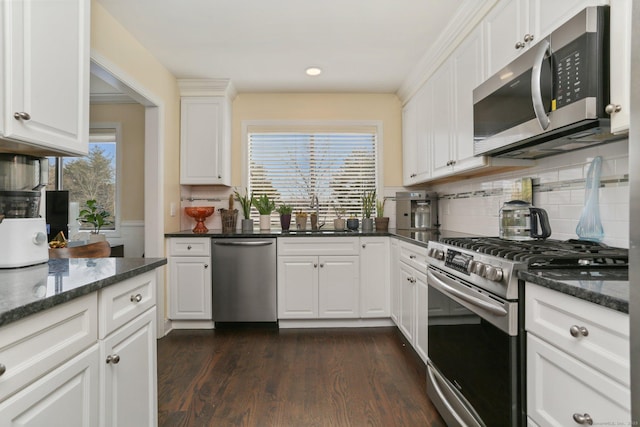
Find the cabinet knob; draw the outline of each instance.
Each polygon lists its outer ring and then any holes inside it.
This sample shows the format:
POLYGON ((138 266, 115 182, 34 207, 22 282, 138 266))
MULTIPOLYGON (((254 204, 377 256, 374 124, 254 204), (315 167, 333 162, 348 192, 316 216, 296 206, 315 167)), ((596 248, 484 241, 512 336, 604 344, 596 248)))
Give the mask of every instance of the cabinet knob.
POLYGON ((610 115, 614 113, 620 112, 622 108, 621 105, 613 104, 608 104, 605 108, 605 112, 610 115))
POLYGON ((142 301, 142 295, 140 294, 135 294, 137 295, 132 295, 130 296, 130 300, 131 302, 138 303, 142 301))
POLYGON ((108 355, 106 359, 106 363, 109 364, 118 364, 120 360, 120 356, 116 354, 112 354, 114 355, 108 355))
POLYGON ((207 269, 208 269, 209 265, 208 264, 204 264, 204 268, 207 269))
POLYGON ((589 335, 589 332, 587 328, 583 326, 572 325, 569 330, 571 335, 571 336, 576 337, 576 338, 581 336, 585 337, 589 335))
POLYGON ((525 43, 524 42, 518 41, 515 45, 515 49, 521 49, 525 47, 525 43))
POLYGON ((323 268, 324 267, 324 263, 320 263, 320 267, 323 268))
POLYGON ((31 118, 29 114, 25 112, 15 112, 14 114, 14 118, 17 120, 30 120, 31 118))
POLYGON ((593 421, 589 414, 588 413, 582 414, 574 413, 573 416, 573 420, 577 423, 583 425, 593 425, 593 421))
POLYGON ((2 376, 6 371, 6 367, 5 365, 0 363, 0 376, 2 376))
POLYGON ((366 244, 362 244, 362 247, 363 249, 366 248, 366 244))
POLYGON ((410 257, 408 258, 412 259, 416 259, 416 255, 412 255, 414 254, 408 256, 410 257))
POLYGON ((189 244, 187 247, 187 250, 191 250, 192 248, 191 244, 190 246, 189 244))
POLYGON ((534 40, 534 35, 532 34, 525 34, 524 38, 524 42, 528 43, 534 40))
POLYGON ((313 264, 314 268, 317 268, 318 267, 317 263, 315 263, 313 264))

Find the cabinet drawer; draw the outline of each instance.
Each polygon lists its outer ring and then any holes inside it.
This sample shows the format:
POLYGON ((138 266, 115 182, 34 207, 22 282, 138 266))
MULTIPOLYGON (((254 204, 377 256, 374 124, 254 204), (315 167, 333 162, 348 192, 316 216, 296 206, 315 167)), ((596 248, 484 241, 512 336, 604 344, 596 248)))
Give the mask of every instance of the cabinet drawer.
POLYGON ((359 238, 345 237, 292 237, 288 238, 277 238, 278 248, 278 255, 359 255, 359 238))
POLYGON ((629 324, 628 315, 537 285, 526 283, 526 311, 525 324, 527 330, 615 379, 625 385, 630 386, 629 339, 629 324), (571 328, 577 333, 577 337, 572 336, 571 328), (580 328, 585 328, 582 333, 580 328))
POLYGON ((99 338, 102 339, 115 330, 144 312, 155 305, 156 279, 156 274, 154 270, 147 273, 128 279, 117 284, 100 290, 99 297, 99 338))
POLYGON ((422 272, 426 273, 427 268, 428 264, 427 257, 427 248, 420 246, 401 241, 399 244, 399 252, 400 260, 422 272))
POLYGON ((533 335, 528 332, 527 337, 527 413, 539 427, 580 425, 573 420, 573 414, 590 415, 594 425, 614 424, 619 425, 631 425, 630 400, 630 389, 533 335))
POLYGON ((169 256, 210 256, 211 250, 211 238, 171 238, 169 245, 169 256))
POLYGON ((7 369, 0 377, 0 401, 14 393, 96 342, 98 337, 97 293, 94 292, 8 325, 0 329, 0 363, 7 369))

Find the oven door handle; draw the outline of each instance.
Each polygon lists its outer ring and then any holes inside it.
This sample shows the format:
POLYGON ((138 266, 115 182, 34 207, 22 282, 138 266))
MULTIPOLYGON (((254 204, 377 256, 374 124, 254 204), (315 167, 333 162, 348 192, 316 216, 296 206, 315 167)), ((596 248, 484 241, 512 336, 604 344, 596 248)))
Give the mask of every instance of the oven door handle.
POLYGON ((508 311, 503 307, 497 304, 482 300, 475 296, 461 290, 455 288, 444 281, 448 279, 441 274, 435 271, 429 270, 428 273, 428 284, 434 287, 441 291, 457 297, 473 305, 483 309, 497 316, 503 317, 508 315, 508 311))

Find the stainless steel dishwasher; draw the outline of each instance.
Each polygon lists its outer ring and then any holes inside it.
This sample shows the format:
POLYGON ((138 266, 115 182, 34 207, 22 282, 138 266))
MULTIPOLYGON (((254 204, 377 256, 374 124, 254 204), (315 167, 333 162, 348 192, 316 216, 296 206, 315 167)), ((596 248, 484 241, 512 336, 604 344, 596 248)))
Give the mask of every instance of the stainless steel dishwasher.
POLYGON ((213 319, 216 323, 237 322, 277 322, 276 297, 276 238, 221 238, 212 240, 212 279, 213 319))

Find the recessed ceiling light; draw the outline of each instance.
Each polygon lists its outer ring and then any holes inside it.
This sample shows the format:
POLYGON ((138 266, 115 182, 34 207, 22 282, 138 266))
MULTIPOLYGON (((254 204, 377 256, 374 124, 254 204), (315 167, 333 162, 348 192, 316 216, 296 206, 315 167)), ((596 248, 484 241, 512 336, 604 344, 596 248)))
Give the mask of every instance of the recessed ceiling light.
POLYGON ((310 76, 317 76, 321 74, 322 72, 322 70, 320 68, 316 67, 310 67, 305 70, 306 74, 310 76))

